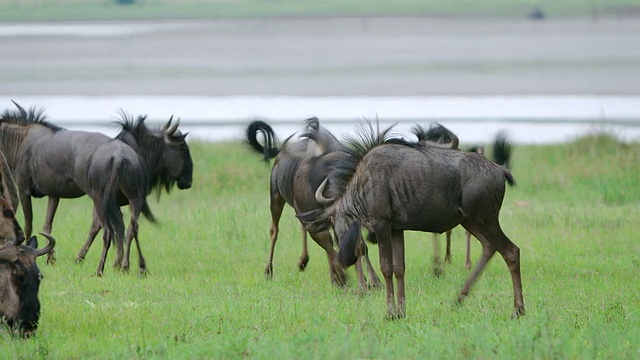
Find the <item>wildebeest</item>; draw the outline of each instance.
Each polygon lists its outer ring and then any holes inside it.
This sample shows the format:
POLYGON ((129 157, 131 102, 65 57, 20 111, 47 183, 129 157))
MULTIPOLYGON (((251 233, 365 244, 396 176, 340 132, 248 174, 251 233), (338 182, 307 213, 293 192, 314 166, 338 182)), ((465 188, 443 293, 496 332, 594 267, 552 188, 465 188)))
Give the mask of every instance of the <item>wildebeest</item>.
MULTIPOLYGON (((296 142, 290 141, 293 135, 284 141, 279 149, 276 145, 275 133, 269 125, 261 121, 255 121, 247 127, 247 139, 249 144, 254 151, 263 154, 265 162, 275 158, 270 177, 270 205, 272 221, 270 231, 271 244, 268 263, 265 268, 265 274, 269 279, 273 275, 273 258, 279 230, 279 222, 285 203, 293 207, 296 213, 317 209, 322 206, 316 202, 314 194, 315 190, 326 175, 328 167, 339 158, 346 155, 345 148, 330 132, 320 126, 317 118, 306 119, 306 128, 314 137, 314 142, 306 138, 296 142), (264 134, 265 144, 260 144, 257 139, 257 132, 264 134)), ((343 286, 347 283, 343 268, 337 263, 331 235, 327 228, 320 231, 309 231, 310 237, 327 252, 331 278, 334 285, 343 286)), ((362 259, 367 267, 371 286, 379 286, 380 282, 369 260, 363 240, 358 248, 358 258, 356 264, 359 286, 363 290, 368 287, 360 259, 362 259)), ((302 228, 303 238, 303 252, 298 262, 299 269, 304 270, 309 260, 306 243, 306 231, 302 228)))
POLYGON ((111 242, 115 242, 117 250, 115 265, 122 267, 124 254, 124 224, 121 211, 116 202, 117 194, 125 194, 131 209, 131 222, 136 223, 140 213, 146 205, 146 195, 149 191, 150 185, 147 172, 140 158, 130 146, 119 140, 112 139, 101 133, 68 130, 47 122, 42 112, 32 108, 27 112, 16 103, 18 111, 6 110, 0 117, 0 150, 4 153, 13 172, 18 189, 25 219, 25 233, 30 236, 32 229, 32 212, 31 197, 49 197, 47 213, 43 232, 50 233, 53 219, 60 198, 76 198, 87 194, 94 203, 94 216, 104 228, 102 254, 96 273, 102 276, 106 259, 111 242))
POLYGON ((361 227, 365 227, 377 236, 381 267, 386 287, 388 316, 392 318, 405 317, 405 265, 404 230, 442 233, 460 224, 481 242, 483 250, 481 259, 471 273, 458 298, 459 302, 467 295, 478 276, 496 251, 500 252, 508 267, 512 278, 514 294, 514 317, 523 315, 525 310, 522 292, 519 249, 503 232, 499 223, 499 213, 505 193, 505 182, 512 186, 516 183, 509 170, 490 161, 480 154, 409 143, 384 144, 385 131, 381 133, 371 131, 366 142, 357 144, 351 156, 336 164, 316 192, 319 201, 332 201, 327 208, 297 215, 309 228, 317 231, 328 228, 332 222, 340 244, 339 261, 346 266, 355 262, 354 248, 361 227), (397 280, 397 302, 393 278, 397 280))
POLYGON ((37 239, 33 235, 25 245, 19 245, 9 242, 0 247, 0 322, 4 322, 12 332, 17 330, 21 336, 28 337, 35 334, 40 314, 40 303, 38 297, 39 286, 43 276, 36 263, 36 258, 52 251, 55 245, 55 239, 50 235, 42 233, 40 234, 48 239, 48 243, 44 248, 38 249, 37 239))
MULTIPOLYGON (((161 129, 150 129, 145 125, 146 116, 139 116, 135 118, 120 110, 120 120, 121 130, 115 138, 130 146, 140 157, 143 161, 144 166, 150 185, 145 196, 155 189, 159 197, 163 188, 168 192, 177 184, 178 189, 189 189, 192 184, 193 163, 188 145, 185 139, 188 134, 182 134, 178 129, 180 119, 174 120, 172 116, 161 129)), ((128 271, 131 243, 132 239, 135 239, 139 260, 139 268, 142 273, 147 273, 146 262, 142 254, 137 236, 137 223, 132 222, 127 231, 125 239, 125 253, 122 268, 128 271)), ((100 222, 94 220, 87 240, 77 256, 77 261, 82 261, 101 227, 100 222)), ((128 204, 128 198, 119 193, 116 199, 118 206, 124 206, 128 204)), ((145 201, 146 207, 141 208, 148 220, 155 221, 145 201)))

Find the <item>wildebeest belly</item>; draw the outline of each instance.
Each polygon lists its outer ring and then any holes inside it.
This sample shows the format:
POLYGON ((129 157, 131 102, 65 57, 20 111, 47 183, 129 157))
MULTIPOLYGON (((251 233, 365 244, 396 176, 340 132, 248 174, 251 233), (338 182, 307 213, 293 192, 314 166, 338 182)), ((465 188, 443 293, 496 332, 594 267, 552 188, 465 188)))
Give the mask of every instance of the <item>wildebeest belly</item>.
POLYGON ((52 178, 47 181, 38 181, 34 179, 31 191, 31 195, 37 198, 47 196, 62 198, 76 198, 85 195, 85 192, 81 190, 75 181, 71 179, 56 179, 52 178))

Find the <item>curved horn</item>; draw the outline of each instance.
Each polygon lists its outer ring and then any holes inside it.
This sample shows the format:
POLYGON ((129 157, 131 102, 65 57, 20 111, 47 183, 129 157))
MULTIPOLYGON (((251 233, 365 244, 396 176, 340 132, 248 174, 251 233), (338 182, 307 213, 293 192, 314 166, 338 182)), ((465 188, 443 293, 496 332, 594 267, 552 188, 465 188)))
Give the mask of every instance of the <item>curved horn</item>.
POLYGON ((173 115, 171 115, 171 116, 167 123, 162 127, 162 131, 165 132, 166 132, 169 127, 170 126, 173 119, 173 115))
POLYGON ((328 205, 334 202, 335 198, 328 198, 324 197, 323 193, 326 186, 328 182, 328 178, 325 178, 318 188, 315 193, 315 198, 318 203, 324 206, 324 205, 328 205))
POLYGON ((18 260, 18 255, 17 248, 15 245, 11 244, 0 249, 0 260, 3 261, 14 262, 18 260))
POLYGON ((11 100, 18 109, 20 113, 23 118, 27 118, 28 116, 26 111, 18 104, 13 100, 11 100))
POLYGON ((56 243, 56 241, 54 237, 48 234, 44 233, 39 233, 48 240, 48 244, 43 248, 34 250, 35 256, 38 257, 46 254, 52 251, 56 243))
MULTIPOLYGON (((168 124, 167 125, 168 127, 165 133, 170 136, 174 134, 178 127, 180 122, 180 118, 179 117, 176 121, 171 124, 171 118, 168 124)), ((172 117, 173 119, 173 116, 172 117)))
POLYGON ((458 149, 459 143, 459 139, 456 135, 452 133, 451 135, 451 139, 450 148, 453 149, 458 149))

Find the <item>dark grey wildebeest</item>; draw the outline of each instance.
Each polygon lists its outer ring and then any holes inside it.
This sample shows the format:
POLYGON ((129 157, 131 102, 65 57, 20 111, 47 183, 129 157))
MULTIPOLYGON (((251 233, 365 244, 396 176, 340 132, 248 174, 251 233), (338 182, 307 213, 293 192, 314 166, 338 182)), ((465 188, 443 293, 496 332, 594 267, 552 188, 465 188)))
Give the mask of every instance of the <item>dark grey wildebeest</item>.
POLYGON ((50 233, 53 219, 60 198, 76 198, 87 194, 94 203, 94 215, 106 230, 103 235, 103 250, 96 273, 102 276, 106 259, 111 242, 115 242, 117 250, 115 261, 116 267, 122 267, 124 255, 124 224, 121 211, 116 198, 120 193, 125 195, 131 208, 131 221, 137 223, 138 216, 146 204, 146 195, 149 191, 150 183, 143 163, 134 150, 122 141, 111 139, 103 134, 91 132, 67 130, 47 122, 42 112, 32 108, 28 112, 16 104, 18 111, 6 110, 0 117, 0 150, 5 154, 7 161, 13 172, 18 189, 25 219, 25 233, 30 236, 32 229, 32 212, 31 197, 49 197, 48 208, 43 232, 50 233))
MULTIPOLYGON (((172 116, 161 129, 150 129, 145 124, 146 116, 139 116, 135 118, 120 110, 120 120, 121 130, 115 138, 128 145, 138 154, 143 161, 150 184, 146 195, 156 189, 159 198, 163 187, 168 194, 175 184, 180 189, 190 189, 192 182, 193 164, 189 148, 185 139, 188 134, 182 134, 178 129, 180 119, 174 120, 172 116)), ((142 254, 138 238, 137 222, 131 222, 125 237, 125 252, 122 268, 128 271, 132 238, 135 240, 139 259, 139 266, 141 273, 146 273, 147 269, 145 260, 142 254)), ((77 256, 77 261, 83 261, 93 241, 101 228, 100 222, 94 218, 87 241, 77 256)), ((122 206, 128 205, 128 198, 121 193, 116 197, 117 205, 122 206)), ((147 206, 141 209, 148 219, 155 223, 155 220, 147 206)))
MULTIPOLYGON (((272 221, 270 231, 271 244, 268 263, 265 268, 265 276, 272 278, 274 252, 279 230, 279 222, 285 204, 289 204, 298 213, 322 208, 315 199, 314 192, 327 174, 329 166, 341 157, 346 155, 345 148, 330 132, 320 126, 317 118, 306 119, 306 130, 314 136, 314 141, 304 138, 297 142, 291 141, 292 135, 278 149, 274 131, 269 125, 261 121, 252 122, 247 129, 247 140, 252 149, 263 155, 265 163, 275 158, 270 177, 270 205, 272 221), (257 138, 258 133, 264 134, 265 144, 260 144, 257 138)), ((310 231, 311 238, 327 253, 331 278, 334 285, 343 286, 347 283, 342 265, 338 264, 332 238, 327 228, 321 231, 310 231)), ((365 245, 362 240, 358 249, 358 258, 356 262, 360 290, 368 288, 362 262, 364 262, 369 274, 369 285, 379 286, 380 282, 369 260, 365 245)), ((307 248, 306 230, 302 229, 303 239, 303 252, 298 262, 299 269, 304 270, 309 259, 307 248)))
POLYGON ((16 330, 22 337, 28 337, 35 334, 40 316, 40 303, 38 297, 39 286, 43 276, 36 263, 36 258, 52 251, 55 245, 55 239, 50 235, 42 233, 41 235, 48 239, 48 243, 44 248, 38 249, 37 239, 33 235, 25 245, 17 245, 10 242, 0 247, 0 322, 4 322, 13 334, 16 330))
POLYGON ((390 318, 405 317, 405 264, 404 231, 408 230, 441 233, 451 229, 460 224, 481 242, 483 250, 480 260, 469 276, 459 296, 459 301, 466 297, 478 276, 496 251, 500 253, 508 266, 512 278, 514 294, 514 317, 523 315, 525 310, 522 292, 519 249, 502 231, 499 221, 499 213, 505 192, 506 184, 514 185, 515 181, 508 169, 492 162, 479 154, 416 144, 382 143, 380 135, 372 131, 366 143, 359 143, 350 157, 345 158, 333 168, 316 192, 317 200, 333 202, 327 208, 297 215, 309 228, 318 231, 329 228, 332 221, 340 245, 339 260, 345 267, 355 261, 355 246, 362 226, 373 232, 377 236, 381 270, 385 281, 387 310, 390 318), (394 288, 394 275, 398 289, 394 288))

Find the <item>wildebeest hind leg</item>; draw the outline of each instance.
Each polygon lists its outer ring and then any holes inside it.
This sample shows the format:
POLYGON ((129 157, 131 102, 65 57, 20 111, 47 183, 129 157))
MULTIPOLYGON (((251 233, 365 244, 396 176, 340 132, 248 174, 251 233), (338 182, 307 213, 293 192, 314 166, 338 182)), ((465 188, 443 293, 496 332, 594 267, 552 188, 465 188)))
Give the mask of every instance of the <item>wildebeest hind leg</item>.
POLYGON ((110 245, 111 241, 109 234, 109 231, 104 231, 103 234, 103 249, 98 267, 96 273, 97 276, 101 276, 103 275, 106 259, 110 245))
POLYGON ((96 214, 94 209, 92 222, 91 226, 87 240, 82 248, 78 254, 76 258, 76 264, 85 260, 86 255, 94 240, 101 228, 101 226, 99 222, 96 214))
POLYGON ((482 252, 481 257, 476 266, 471 272, 463 287, 463 288, 458 298, 458 302, 461 302, 469 293, 472 286, 477 279, 477 278, 496 251, 495 247, 488 241, 480 231, 480 227, 475 224, 463 224, 466 230, 473 234, 482 244, 482 252))
POLYGON ((443 272, 443 265, 439 255, 439 242, 438 235, 437 233, 433 233, 433 272, 435 276, 440 276, 443 272))
MULTIPOLYGON (((477 276, 478 269, 482 267, 486 264, 485 258, 490 250, 489 258, 497 251, 501 254, 509 269, 512 279, 514 295, 514 309, 511 317, 517 317, 524 315, 525 311, 523 299, 520 269, 520 261, 519 248, 505 235, 497 220, 485 223, 476 230, 469 228, 468 229, 483 244, 483 254, 479 263, 477 264, 470 277, 477 276)), ((465 288, 469 292, 466 283, 461 296, 464 295, 465 288)))
POLYGON ((311 237, 318 245, 324 249, 327 254, 331 279, 333 284, 337 286, 346 286, 346 277, 342 266, 338 263, 337 258, 337 253, 333 247, 331 236, 329 231, 323 231, 316 233, 310 233, 311 237))
POLYGON ((397 230, 392 232, 392 241, 393 263, 393 271, 397 285, 397 312, 396 317, 401 318, 405 317, 406 310, 405 287, 404 277, 405 273, 405 257, 404 236, 403 231, 397 230))
MULTIPOLYGON (((52 225, 53 221, 59 202, 59 198, 53 197, 49 197, 48 200, 47 212, 45 217, 45 221, 43 227, 43 232, 47 234, 51 234, 52 230, 52 225)), ((54 264, 56 259, 55 256, 55 251, 52 249, 47 255, 46 262, 50 264, 54 264)))
POLYGON ((269 259, 264 271, 265 275, 268 279, 271 279, 273 275, 273 259, 275 250, 275 246, 277 241, 279 230, 279 221, 281 217, 285 202, 283 198, 272 190, 270 206, 271 216, 272 220, 270 230, 270 240, 271 244, 269 254, 269 259))

